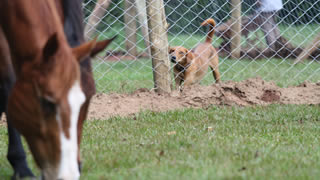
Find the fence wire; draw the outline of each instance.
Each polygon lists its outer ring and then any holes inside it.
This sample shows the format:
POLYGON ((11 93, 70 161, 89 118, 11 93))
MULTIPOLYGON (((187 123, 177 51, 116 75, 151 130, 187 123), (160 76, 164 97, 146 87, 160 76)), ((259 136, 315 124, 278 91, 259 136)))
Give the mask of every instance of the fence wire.
MULTIPOLYGON (((239 81, 258 76, 268 81, 273 81, 278 85, 282 87, 297 85, 305 81, 316 82, 320 80, 320 65, 318 60, 320 53, 318 48, 320 40, 320 0, 282 1, 283 6, 280 10, 264 11, 260 4, 265 1, 247 0, 241 1, 241 18, 233 19, 231 15, 234 9, 229 1, 215 0, 163 0, 165 18, 168 24, 164 25, 168 39, 169 47, 182 46, 190 50, 194 48, 201 42, 205 41, 209 28, 199 26, 205 19, 212 18, 216 21, 215 32, 212 44, 219 54, 219 69, 221 76, 221 81, 239 81), (231 26, 241 19, 241 32, 233 32, 241 35, 241 51, 240 58, 231 58, 231 43, 233 39, 231 26)), ((149 37, 148 20, 151 18, 146 15, 146 0, 125 0, 121 1, 109 0, 85 0, 83 4, 85 14, 86 36, 88 40, 97 36, 101 39, 110 38, 116 35, 116 39, 106 50, 93 60, 94 73, 98 92, 131 92, 141 88, 154 88, 152 58, 149 48, 156 42, 150 42, 149 37)), ((210 68, 199 84, 209 85, 215 82, 210 68)), ((173 74, 173 70, 176 64, 170 63, 170 80, 174 85, 175 78, 173 74)))

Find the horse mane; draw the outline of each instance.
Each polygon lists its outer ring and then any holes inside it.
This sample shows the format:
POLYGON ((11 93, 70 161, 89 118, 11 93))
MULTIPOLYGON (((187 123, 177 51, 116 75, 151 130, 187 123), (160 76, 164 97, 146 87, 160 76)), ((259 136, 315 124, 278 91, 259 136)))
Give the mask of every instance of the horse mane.
MULTIPOLYGON (((83 20, 84 18, 82 6, 82 0, 61 0, 63 10, 64 18, 64 31, 68 42, 71 47, 73 47, 77 46, 81 44, 85 41, 84 34, 84 25, 83 20)), ((86 84, 87 85, 83 86, 86 96, 89 97, 93 96, 96 92, 95 85, 92 73, 92 68, 90 58, 87 58, 82 61, 81 61, 80 65, 82 74, 81 78, 82 82, 86 84)))
POLYGON ((70 46, 73 47, 77 46, 84 42, 84 32, 83 15, 82 4, 82 0, 62 0, 62 5, 64 17, 64 29, 67 40, 70 46))

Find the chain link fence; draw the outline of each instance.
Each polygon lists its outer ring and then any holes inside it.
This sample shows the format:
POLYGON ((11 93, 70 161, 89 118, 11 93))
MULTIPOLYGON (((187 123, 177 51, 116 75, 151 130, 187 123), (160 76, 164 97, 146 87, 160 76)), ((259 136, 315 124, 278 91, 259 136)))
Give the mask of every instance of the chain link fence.
MULTIPOLYGON (((216 48, 219 55, 219 67, 222 82, 230 80, 239 81, 258 76, 268 81, 273 81, 281 87, 297 85, 305 81, 316 82, 320 80, 320 65, 318 60, 320 53, 318 47, 320 39, 320 0, 282 0, 283 6, 279 11, 265 11, 260 9, 264 0, 241 0, 241 17, 231 16, 236 7, 231 6, 231 1, 213 0, 161 0, 165 11, 163 15, 167 23, 162 23, 165 30, 169 46, 182 46, 190 50, 205 40, 210 28, 199 26, 203 21, 211 17, 216 21, 215 32, 212 45, 216 48), (231 58, 232 46, 236 34, 241 35, 240 42, 241 49, 239 58, 231 58), (231 27, 236 23, 241 23, 241 28, 236 31, 231 27)), ((96 85, 99 92, 131 92, 141 88, 154 89, 154 66, 151 60, 156 58, 151 53, 150 48, 155 42, 151 42, 149 36, 151 31, 147 24, 151 17, 147 15, 148 4, 149 0, 125 0, 121 1, 109 0, 85 0, 83 4, 85 12, 86 36, 88 40, 97 36, 100 40, 118 35, 116 39, 106 50, 93 60, 93 65, 96 85)), ((210 69, 199 84, 209 85, 215 82, 210 69)), ((174 81, 173 69, 176 64, 170 63, 169 71, 170 75, 170 82, 174 81)), ((161 11, 162 7, 155 7, 161 11)), ((168 46, 162 46, 163 50, 168 46)), ((166 61, 170 60, 168 55, 166 61)))

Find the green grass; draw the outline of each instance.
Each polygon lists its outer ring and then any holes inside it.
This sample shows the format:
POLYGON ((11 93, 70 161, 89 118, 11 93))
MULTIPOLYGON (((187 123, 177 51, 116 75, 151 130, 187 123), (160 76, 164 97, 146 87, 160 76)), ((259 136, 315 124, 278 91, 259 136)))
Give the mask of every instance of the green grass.
MULTIPOLYGON (((220 70, 222 81, 232 80, 235 81, 239 81, 254 77, 259 76, 268 81, 273 81, 282 88, 291 85, 297 85, 306 80, 316 82, 320 80, 320 62, 315 62, 307 61, 294 66, 292 60, 283 60, 279 59, 261 60, 254 61, 248 60, 233 60, 220 58, 220 70)), ((96 61, 94 63, 94 72, 97 88, 99 92, 117 92, 122 93, 127 92, 131 92, 139 88, 153 88, 153 75, 151 63, 151 60, 147 59, 142 59, 135 61, 104 62, 96 61)), ((208 73, 201 83, 204 85, 211 85, 214 81, 212 73, 208 73)))
POLYGON ((281 34, 282 35, 287 39, 294 45, 297 46, 304 47, 309 44, 314 40, 314 37, 318 35, 320 31, 320 26, 316 24, 312 24, 310 25, 291 26, 279 26, 279 27, 281 34))
MULTIPOLYGON (((266 107, 212 107, 206 110, 198 109, 187 109, 183 111, 175 111, 164 113, 143 112, 139 114, 134 118, 113 118, 106 120, 96 120, 87 122, 84 129, 82 149, 81 148, 84 164, 82 179, 217 179, 317 179, 320 175, 320 148, 319 144, 320 128, 320 115, 319 106, 299 105, 273 105, 266 107), (209 133, 206 128, 210 126, 214 129, 209 133), (176 135, 167 135, 172 131, 176 131, 176 135)), ((5 158, 7 139, 6 129, 3 125, 0 129, 0 179, 8 179, 12 171, 5 158)))

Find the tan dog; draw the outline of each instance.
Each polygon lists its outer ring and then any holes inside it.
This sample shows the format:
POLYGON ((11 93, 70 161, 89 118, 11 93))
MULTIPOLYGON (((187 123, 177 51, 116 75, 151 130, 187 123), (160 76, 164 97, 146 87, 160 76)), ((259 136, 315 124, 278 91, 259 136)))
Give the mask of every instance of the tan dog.
POLYGON ((212 38, 214 33, 215 21, 212 19, 208 19, 200 25, 203 26, 210 25, 210 29, 206 39, 204 43, 200 43, 193 51, 191 51, 181 46, 171 47, 169 49, 169 53, 171 62, 175 63, 174 72, 176 88, 178 87, 181 88, 182 81, 184 83, 184 87, 200 82, 203 78, 208 70, 208 66, 212 69, 214 77, 217 83, 220 82, 220 74, 218 68, 219 62, 217 53, 215 49, 212 45, 212 38))

